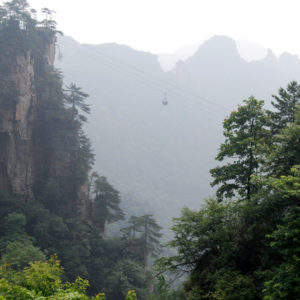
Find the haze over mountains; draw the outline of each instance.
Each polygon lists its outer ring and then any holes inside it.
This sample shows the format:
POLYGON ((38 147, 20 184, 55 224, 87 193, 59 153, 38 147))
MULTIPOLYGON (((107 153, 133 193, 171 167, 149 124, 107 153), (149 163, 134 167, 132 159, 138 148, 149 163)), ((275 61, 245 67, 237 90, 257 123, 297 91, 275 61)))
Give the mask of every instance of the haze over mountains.
POLYGON ((278 58, 269 50, 264 59, 248 62, 241 57, 234 40, 225 36, 216 36, 203 43, 195 53, 185 61, 179 61, 171 71, 165 72, 160 65, 157 55, 134 50, 127 46, 114 44, 90 45, 80 44, 68 37, 59 38, 59 47, 64 59, 56 61, 56 66, 63 71, 66 82, 73 81, 91 96, 92 113, 86 126, 86 130, 92 141, 96 156, 96 169, 110 180, 122 194, 124 210, 136 213, 153 213, 166 225, 180 210, 183 206, 198 208, 203 198, 211 195, 209 169, 217 165, 214 159, 219 145, 222 140, 222 121, 240 103, 251 95, 270 103, 271 95, 276 93, 281 86, 285 87, 289 81, 298 79, 300 75, 300 62, 299 57, 285 53, 278 58), (164 107, 161 102, 166 92, 169 104, 164 107))
MULTIPOLYGON (((190 57, 194 55, 201 45, 212 37, 209 37, 196 44, 182 47, 173 53, 165 54, 159 54, 158 57, 160 63, 164 71, 169 71, 173 69, 178 61, 180 60, 184 61, 190 57)), ((257 44, 248 41, 244 39, 235 40, 238 51, 240 55, 244 60, 248 61, 252 61, 261 60, 265 58, 267 54, 267 49, 257 44)))

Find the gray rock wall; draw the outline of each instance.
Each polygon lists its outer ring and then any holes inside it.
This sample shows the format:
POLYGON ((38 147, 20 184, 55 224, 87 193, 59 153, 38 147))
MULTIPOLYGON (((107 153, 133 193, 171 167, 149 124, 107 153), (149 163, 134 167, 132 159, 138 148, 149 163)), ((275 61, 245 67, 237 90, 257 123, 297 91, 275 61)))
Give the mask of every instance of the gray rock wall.
POLYGON ((16 100, 16 104, 2 112, 2 123, 0 128, 1 142, 1 167, 0 188, 10 190, 15 194, 21 195, 24 200, 29 200, 33 198, 32 187, 34 181, 33 166, 32 134, 37 102, 34 89, 34 67, 30 52, 23 56, 17 57, 11 68, 11 78, 18 90, 18 96, 16 100))

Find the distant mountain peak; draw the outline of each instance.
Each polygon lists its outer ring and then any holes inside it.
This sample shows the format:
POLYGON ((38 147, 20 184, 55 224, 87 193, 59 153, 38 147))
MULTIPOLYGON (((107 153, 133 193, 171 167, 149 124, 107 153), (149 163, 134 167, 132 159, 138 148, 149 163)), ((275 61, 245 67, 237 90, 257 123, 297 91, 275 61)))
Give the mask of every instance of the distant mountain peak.
POLYGON ((219 36, 214 36, 210 39, 205 42, 201 45, 193 56, 186 60, 185 65, 193 66, 192 69, 196 70, 203 67, 205 65, 211 65, 211 66, 220 64, 225 65, 236 65, 237 63, 244 62, 239 53, 237 47, 236 42, 231 38, 227 36, 221 36, 217 35, 219 36))
MULTIPOLYGON (((183 61, 183 62, 187 60, 191 57, 195 55, 199 48, 207 42, 214 42, 217 44, 221 44, 223 39, 227 45, 233 49, 235 48, 234 45, 236 46, 238 53, 241 58, 247 62, 263 60, 267 57, 267 48, 255 43, 249 41, 244 39, 233 39, 227 36, 223 35, 214 35, 206 38, 196 44, 190 46, 186 46, 179 49, 171 54, 159 54, 159 62, 164 70, 167 71, 173 70, 179 60, 183 61)), ((234 50, 235 54, 237 52, 234 50)))
POLYGON ((240 57, 236 44, 236 42, 231 38, 227 36, 216 35, 211 38, 202 44, 198 49, 194 56, 195 57, 199 56, 199 55, 203 56, 203 52, 208 52, 213 55, 216 55, 224 57, 225 56, 236 57, 240 57))
POLYGON ((267 52, 267 56, 266 54, 265 60, 270 61, 277 61, 277 57, 271 49, 268 49, 267 52))
POLYGON ((299 63, 299 57, 297 55, 288 53, 289 52, 283 52, 279 57, 279 61, 289 63, 287 62, 292 63, 297 63, 295 62, 299 63))
POLYGON ((235 40, 232 38, 228 36, 224 35, 214 35, 209 39, 204 42, 199 48, 209 45, 210 46, 217 46, 221 44, 223 44, 223 45, 231 48, 232 49, 236 49, 237 51, 235 40))

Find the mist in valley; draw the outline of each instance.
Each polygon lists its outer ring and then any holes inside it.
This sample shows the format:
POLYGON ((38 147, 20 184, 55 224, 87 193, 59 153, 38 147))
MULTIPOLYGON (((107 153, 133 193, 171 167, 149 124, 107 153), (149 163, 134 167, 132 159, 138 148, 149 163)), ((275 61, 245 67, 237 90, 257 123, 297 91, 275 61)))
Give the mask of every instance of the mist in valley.
MULTIPOLYGON (((300 61, 297 56, 285 53, 278 57, 270 50, 266 51, 262 47, 252 54, 260 53, 255 57, 266 56, 258 60, 248 61, 242 57, 234 40, 227 36, 214 36, 201 44, 194 54, 184 61, 179 60, 172 70, 165 71, 159 62, 160 56, 146 52, 138 51, 128 46, 115 44, 92 45, 79 43, 70 37, 60 37, 58 41, 58 50, 62 57, 56 59, 56 66, 63 72, 66 83, 75 81, 89 94, 92 111, 85 129, 92 142, 96 157, 95 167, 101 174, 106 176, 121 193, 123 209, 129 214, 137 214, 150 213, 156 216, 165 229, 169 229, 173 217, 178 217, 183 206, 198 210, 204 199, 213 195, 214 191, 210 186, 211 178, 209 170, 217 165, 215 158, 222 139, 222 122, 242 101, 252 95, 265 101, 268 107, 279 87, 300 76, 300 61), (161 104, 167 94, 168 105, 161 104)), ((246 56, 245 44, 250 49, 258 49, 257 45, 243 42, 243 52, 246 56)))

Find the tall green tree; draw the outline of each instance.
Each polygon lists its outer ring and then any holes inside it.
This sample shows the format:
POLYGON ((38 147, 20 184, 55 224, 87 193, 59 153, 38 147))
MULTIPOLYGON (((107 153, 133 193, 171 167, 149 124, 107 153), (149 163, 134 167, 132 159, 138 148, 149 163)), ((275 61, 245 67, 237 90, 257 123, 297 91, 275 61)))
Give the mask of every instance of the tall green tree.
POLYGON ((286 89, 280 88, 277 95, 273 95, 274 101, 271 102, 276 110, 275 112, 269 112, 271 119, 271 126, 273 133, 279 133, 280 130, 287 126, 287 124, 295 121, 296 106, 300 103, 300 85, 296 81, 292 81, 288 84, 286 89))
POLYGON ((81 129, 79 131, 79 141, 80 145, 79 149, 78 156, 75 166, 75 172, 76 184, 78 185, 82 184, 88 180, 88 174, 91 170, 95 160, 95 156, 93 152, 91 141, 89 139, 81 129))
POLYGON ((138 237, 138 236, 141 231, 141 222, 140 217, 135 216, 131 216, 128 221, 129 226, 126 227, 120 230, 126 235, 132 238, 134 238, 138 237))
POLYGON ((156 256, 159 254, 160 248, 160 244, 159 239, 162 235, 160 232, 162 227, 158 225, 156 221, 153 217, 153 215, 147 214, 139 217, 135 216, 131 216, 129 220, 129 227, 125 228, 124 232, 130 235, 134 238, 136 237, 140 240, 144 255, 143 254, 144 260, 144 271, 146 272, 148 267, 148 263, 149 255, 156 256))
POLYGON ((160 232, 162 228, 163 227, 159 226, 154 218, 152 214, 147 214, 142 216, 141 216, 139 221, 141 225, 140 228, 141 228, 143 245, 144 251, 144 269, 147 270, 148 266, 148 259, 149 255, 156 256, 159 254, 160 248, 160 244, 159 239, 162 235, 160 232))
POLYGON ((217 196, 219 200, 236 196, 238 194, 241 198, 249 200, 255 189, 251 181, 251 176, 259 172, 259 168, 262 162, 262 146, 268 142, 270 137, 270 133, 267 128, 267 116, 263 108, 264 101, 260 101, 252 97, 243 101, 244 105, 238 107, 238 110, 231 113, 229 117, 225 119, 223 124, 225 140, 221 145, 216 159, 221 162, 227 159, 228 163, 210 170, 211 175, 214 179, 211 186, 220 185, 217 191, 217 196))
POLYGON ((103 237, 105 233, 106 222, 107 223, 115 222, 124 219, 124 214, 120 207, 120 199, 119 192, 109 183, 105 177, 101 176, 95 180, 94 185, 94 191, 95 197, 93 201, 93 205, 92 212, 93 216, 92 218, 94 223, 98 226, 100 231, 99 235, 103 237))
POLYGON ((268 162, 265 168, 268 172, 274 175, 280 176, 281 175, 288 175, 292 166, 300 164, 300 112, 299 107, 295 107, 293 114, 293 122, 287 124, 287 126, 279 131, 280 132, 276 135, 275 144, 268 158, 268 162))
POLYGON ((82 122, 86 122, 87 120, 86 116, 83 115, 79 113, 79 109, 80 110, 85 113, 88 114, 90 113, 90 108, 88 104, 84 101, 90 96, 84 92, 83 92, 81 88, 76 86, 74 83, 71 83, 70 86, 67 86, 65 92, 66 92, 65 97, 65 102, 69 105, 71 106, 72 116, 73 120, 78 120, 82 122))
MULTIPOLYGON (((109 297, 113 299, 124 299, 126 295, 129 290, 134 289, 137 293, 140 299, 146 299, 146 289, 148 280, 147 276, 143 271, 142 266, 137 262, 133 260, 127 259, 123 259, 125 260, 120 260, 114 265, 110 267, 109 273, 106 280, 106 284, 104 290, 109 297)), ((129 298, 129 297, 125 299, 136 299, 134 298, 129 298)))
POLYGON ((26 28, 26 21, 28 21, 31 19, 30 16, 29 5, 28 1, 24 0, 13 0, 9 2, 5 2, 3 7, 2 14, 4 18, 17 21, 20 28, 21 29, 25 30, 26 28))
POLYGON ((40 22, 40 24, 44 26, 44 28, 51 30, 55 30, 56 28, 56 22, 57 21, 53 20, 54 11, 50 10, 51 9, 44 7, 46 8, 42 8, 42 13, 46 14, 45 15, 45 19, 40 22))

